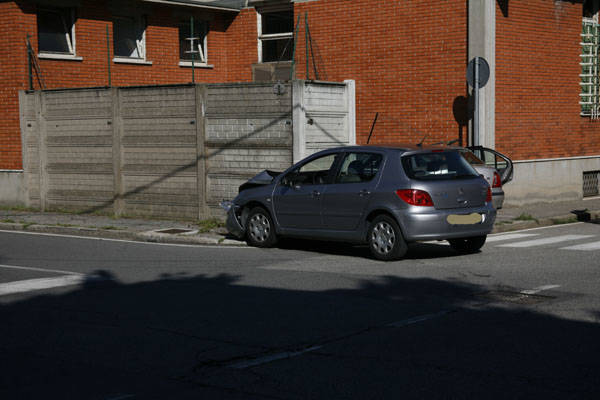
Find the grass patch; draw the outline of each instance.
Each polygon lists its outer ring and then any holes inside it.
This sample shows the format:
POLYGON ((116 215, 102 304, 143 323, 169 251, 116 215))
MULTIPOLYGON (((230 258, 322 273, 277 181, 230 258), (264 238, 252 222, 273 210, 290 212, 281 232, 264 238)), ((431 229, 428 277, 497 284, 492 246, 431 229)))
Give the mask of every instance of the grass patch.
POLYGON ((99 229, 108 230, 121 230, 125 228, 123 228, 112 226, 104 226, 99 229))
POLYGON ((537 219, 529 214, 523 213, 521 215, 515 218, 514 217, 514 221, 534 221, 537 223, 539 223, 538 219, 537 219))
POLYGON ((19 221, 19 223, 23 224, 23 229, 27 229, 29 227, 36 224, 35 222, 19 221))
POLYGON ((62 227, 76 227, 77 225, 70 224, 56 223, 55 226, 62 227))
POLYGON ((0 222, 7 223, 15 223, 15 221, 11 219, 4 219, 0 222))
POLYGON ((32 212, 39 212, 40 210, 41 209, 37 208, 22 206, 0 206, 0 210, 7 211, 13 211, 32 212))
POLYGON ((578 222, 577 217, 573 216, 575 217, 571 217, 559 219, 551 219, 552 223, 555 225, 566 224, 578 222))
POLYGON ((205 233, 217 228, 224 227, 225 225, 222 221, 216 218, 209 218, 211 219, 202 220, 198 222, 199 230, 200 233, 205 233))

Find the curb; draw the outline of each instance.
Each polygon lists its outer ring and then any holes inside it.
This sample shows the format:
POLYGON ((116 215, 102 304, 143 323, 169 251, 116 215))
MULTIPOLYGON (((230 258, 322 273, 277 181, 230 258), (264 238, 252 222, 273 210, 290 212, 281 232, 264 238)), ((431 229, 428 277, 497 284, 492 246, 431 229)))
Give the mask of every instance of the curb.
POLYGON ((195 236, 189 236, 159 233, 154 231, 138 232, 134 232, 126 230, 110 230, 94 228, 80 227, 66 227, 36 224, 8 223, 0 223, 0 230, 39 233, 47 233, 76 236, 104 238, 108 239, 125 240, 143 242, 172 244, 207 245, 229 246, 244 247, 248 245, 242 241, 234 240, 212 234, 202 234, 195 236))
POLYGON ((548 218, 535 219, 527 221, 509 221, 505 222, 501 221, 495 223, 491 233, 501 233, 524 229, 529 229, 557 225, 579 222, 589 222, 600 221, 600 211, 587 211, 579 215, 577 215, 572 213, 548 218))
MULTIPOLYGON (((68 227, 30 223, 16 223, 0 222, 0 230, 42 233, 111 239, 170 244, 203 245, 238 247, 248 247, 244 241, 229 239, 224 236, 211 233, 193 235, 160 233, 155 231, 138 232, 126 230, 113 230, 83 227, 68 227)), ((492 233, 499 233, 578 222, 600 222, 600 210, 582 212, 579 216, 572 213, 548 218, 520 221, 516 220, 508 221, 496 221, 492 233)))

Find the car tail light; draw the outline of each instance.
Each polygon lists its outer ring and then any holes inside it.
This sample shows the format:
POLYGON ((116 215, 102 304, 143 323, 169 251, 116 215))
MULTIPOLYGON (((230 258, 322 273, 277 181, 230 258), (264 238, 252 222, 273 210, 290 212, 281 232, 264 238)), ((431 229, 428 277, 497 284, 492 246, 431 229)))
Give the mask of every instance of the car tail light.
POLYGON ((487 203, 492 201, 492 192, 490 187, 488 185, 487 189, 486 198, 485 202, 487 203))
POLYGON ((494 188, 498 188, 502 187, 501 178, 498 172, 494 172, 494 175, 492 187, 494 188))
POLYGON ((418 206, 433 206, 433 202, 429 194, 425 191, 414 189, 400 189, 395 192, 402 200, 411 205, 418 206))

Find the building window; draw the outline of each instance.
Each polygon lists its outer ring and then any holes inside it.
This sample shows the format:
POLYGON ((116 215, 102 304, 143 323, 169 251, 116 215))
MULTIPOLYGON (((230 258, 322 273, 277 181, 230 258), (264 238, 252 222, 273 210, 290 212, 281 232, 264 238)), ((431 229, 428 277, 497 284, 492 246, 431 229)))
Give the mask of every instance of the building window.
POLYGON ((289 10, 264 12, 258 14, 258 29, 259 35, 258 39, 259 45, 259 62, 268 62, 291 61, 293 56, 293 32, 294 28, 293 15, 293 10, 289 10))
POLYGON ((144 17, 119 17, 113 18, 113 32, 114 52, 115 58, 133 59, 144 60, 146 57, 145 42, 145 32, 146 26, 144 17))
POLYGON ((598 49, 600 45, 600 27, 598 23, 598 12, 600 0, 588 0, 584 2, 583 10, 580 63, 581 68, 580 79, 581 92, 580 95, 580 115, 594 118, 598 118, 600 114, 600 63, 598 49))
POLYGON ((204 21, 194 21, 193 32, 192 36, 192 27, 190 21, 186 21, 179 25, 179 42, 180 64, 182 66, 191 65, 192 56, 195 64, 206 65, 208 61, 207 46, 208 26, 208 22, 204 21))
POLYGON ((75 55, 75 35, 74 10, 70 8, 54 8, 50 9, 39 9, 37 13, 38 41, 38 48, 40 53, 54 54, 59 55, 75 55))

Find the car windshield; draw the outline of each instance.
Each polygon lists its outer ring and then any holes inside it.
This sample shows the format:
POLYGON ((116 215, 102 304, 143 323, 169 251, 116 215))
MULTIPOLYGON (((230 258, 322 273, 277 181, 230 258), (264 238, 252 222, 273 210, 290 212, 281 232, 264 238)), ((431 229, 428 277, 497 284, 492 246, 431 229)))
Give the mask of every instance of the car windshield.
POLYGON ((471 179, 480 176, 459 152, 455 151, 440 151, 442 152, 418 153, 402 157, 402 164, 406 173, 411 179, 422 180, 437 180, 460 179, 471 179))

